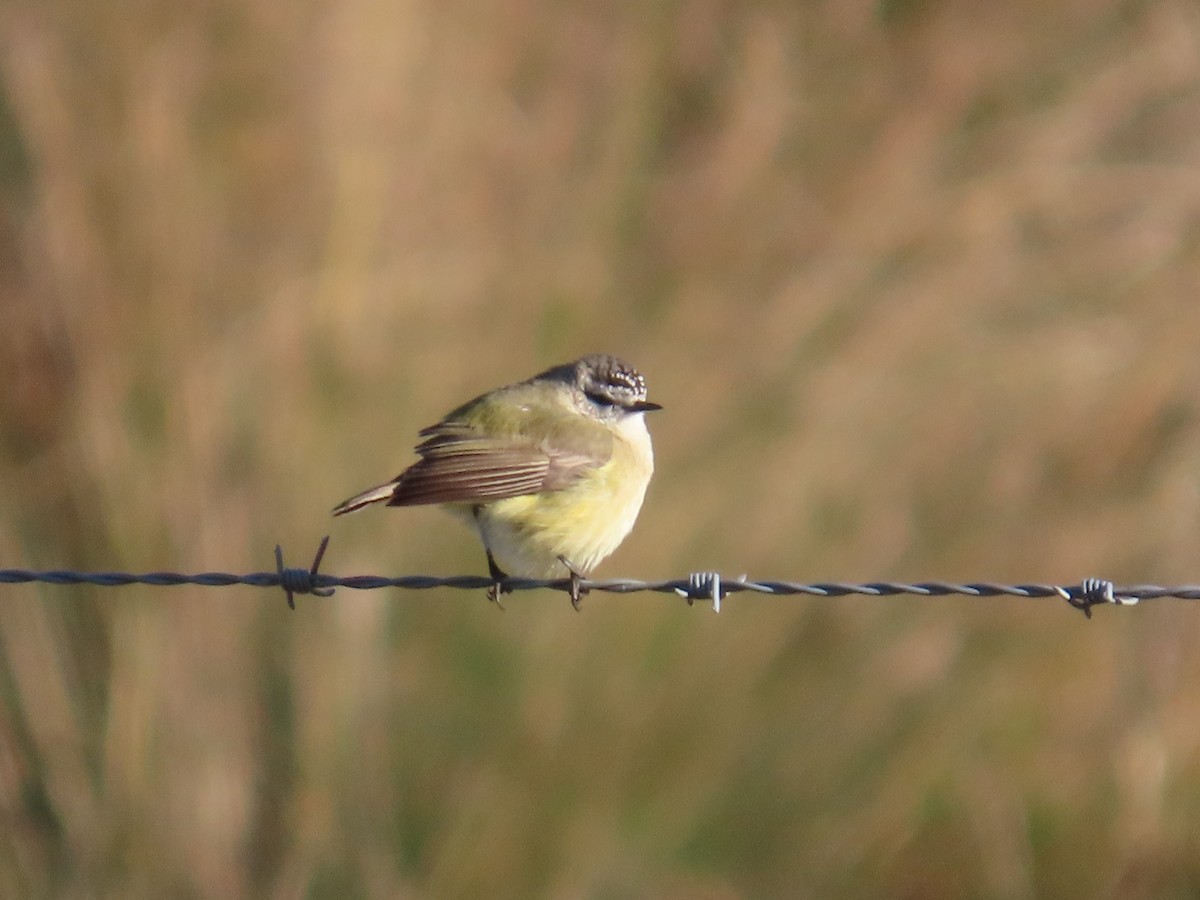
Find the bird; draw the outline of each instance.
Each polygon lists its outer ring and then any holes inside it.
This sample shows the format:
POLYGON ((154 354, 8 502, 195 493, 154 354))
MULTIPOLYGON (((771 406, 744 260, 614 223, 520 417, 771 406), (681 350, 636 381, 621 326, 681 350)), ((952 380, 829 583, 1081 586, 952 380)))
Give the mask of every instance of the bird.
POLYGON ((550 368, 530 378, 489 391, 453 409, 438 422, 419 431, 418 460, 393 479, 348 498, 332 509, 337 517, 379 502, 391 506, 439 505, 472 527, 484 546, 492 584, 487 596, 497 602, 509 577, 540 578, 568 577, 571 605, 579 610, 582 580, 620 545, 633 528, 654 470, 652 443, 643 414, 663 408, 647 399, 646 379, 638 370, 611 354, 594 354, 550 368))

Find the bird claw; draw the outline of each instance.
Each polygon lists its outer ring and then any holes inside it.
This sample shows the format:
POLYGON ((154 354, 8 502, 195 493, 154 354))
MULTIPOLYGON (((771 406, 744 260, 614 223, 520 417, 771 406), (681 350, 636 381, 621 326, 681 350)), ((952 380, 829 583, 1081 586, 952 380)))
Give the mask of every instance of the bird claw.
POLYGON ((504 582, 498 580, 488 588, 486 596, 489 601, 494 603, 502 612, 505 608, 499 598, 504 594, 513 592, 504 582))

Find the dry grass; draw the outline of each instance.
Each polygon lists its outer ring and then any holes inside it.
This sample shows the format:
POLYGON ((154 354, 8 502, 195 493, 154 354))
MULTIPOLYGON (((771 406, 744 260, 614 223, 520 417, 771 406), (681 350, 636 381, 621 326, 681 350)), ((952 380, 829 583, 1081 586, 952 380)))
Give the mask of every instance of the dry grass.
MULTIPOLYGON (((697 567, 792 578, 1198 579, 1200 510, 1200 17, 1189 2, 725 4, 433 4, 11 0, 0 22, 0 565, 262 570, 278 540, 297 562, 331 528, 330 571, 478 572, 480 554, 457 524, 433 511, 374 513, 330 524, 331 503, 406 464, 416 430, 471 393, 596 348, 625 354, 650 376, 659 471, 637 532, 600 574, 676 575, 697 567)), ((350 897, 1189 896, 1200 886, 1200 656, 1193 608, 1171 602, 1083 619, 1062 606, 1013 602, 732 599, 718 618, 651 596, 589 598, 580 616, 559 596, 521 595, 500 615, 478 597, 345 592, 287 613, 281 598, 245 590, 96 590, 9 587, 0 606, 0 896, 350 897)))

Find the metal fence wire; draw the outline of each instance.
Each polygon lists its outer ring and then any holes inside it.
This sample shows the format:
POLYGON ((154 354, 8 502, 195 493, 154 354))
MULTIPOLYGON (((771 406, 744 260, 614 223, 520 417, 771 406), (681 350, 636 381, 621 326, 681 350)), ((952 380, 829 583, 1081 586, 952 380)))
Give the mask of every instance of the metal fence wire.
MULTIPOLYGON (((744 592, 777 596, 804 595, 820 597, 864 596, 883 597, 906 595, 925 597, 960 596, 983 598, 1006 596, 1028 598, 1059 598, 1090 617, 1092 608, 1099 605, 1131 606, 1148 599, 1171 598, 1200 601, 1200 585, 1171 586, 1139 585, 1120 587, 1105 579, 1088 578, 1076 585, 1037 584, 961 583, 939 581, 846 583, 751 580, 746 576, 728 577, 712 571, 694 572, 684 579, 662 580, 615 579, 579 581, 581 592, 635 593, 646 592, 674 594, 692 605, 698 601, 710 603, 716 613, 727 596, 744 592)), ((441 588, 472 590, 499 588, 501 593, 542 589, 571 592, 571 579, 539 579, 507 578, 497 584, 491 577, 467 575, 449 576, 412 575, 391 577, 373 575, 335 576, 318 571, 330 538, 324 537, 309 568, 285 567, 281 547, 275 547, 275 570, 241 575, 218 572, 187 574, 164 571, 141 573, 50 570, 0 569, 0 584, 40 583, 116 587, 138 584, 156 586, 196 585, 214 587, 241 585, 282 589, 293 609, 295 595, 331 596, 336 588, 363 590, 387 588, 422 590, 441 588)))

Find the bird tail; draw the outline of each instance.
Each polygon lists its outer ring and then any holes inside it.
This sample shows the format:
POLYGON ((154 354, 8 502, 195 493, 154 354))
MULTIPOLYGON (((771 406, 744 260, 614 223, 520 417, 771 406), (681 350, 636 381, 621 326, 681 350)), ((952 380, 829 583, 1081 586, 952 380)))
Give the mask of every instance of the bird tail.
POLYGON ((333 516, 342 515, 356 510, 373 503, 389 499, 393 496, 397 483, 393 481, 372 488, 364 492, 354 496, 338 504, 332 511, 333 516))

